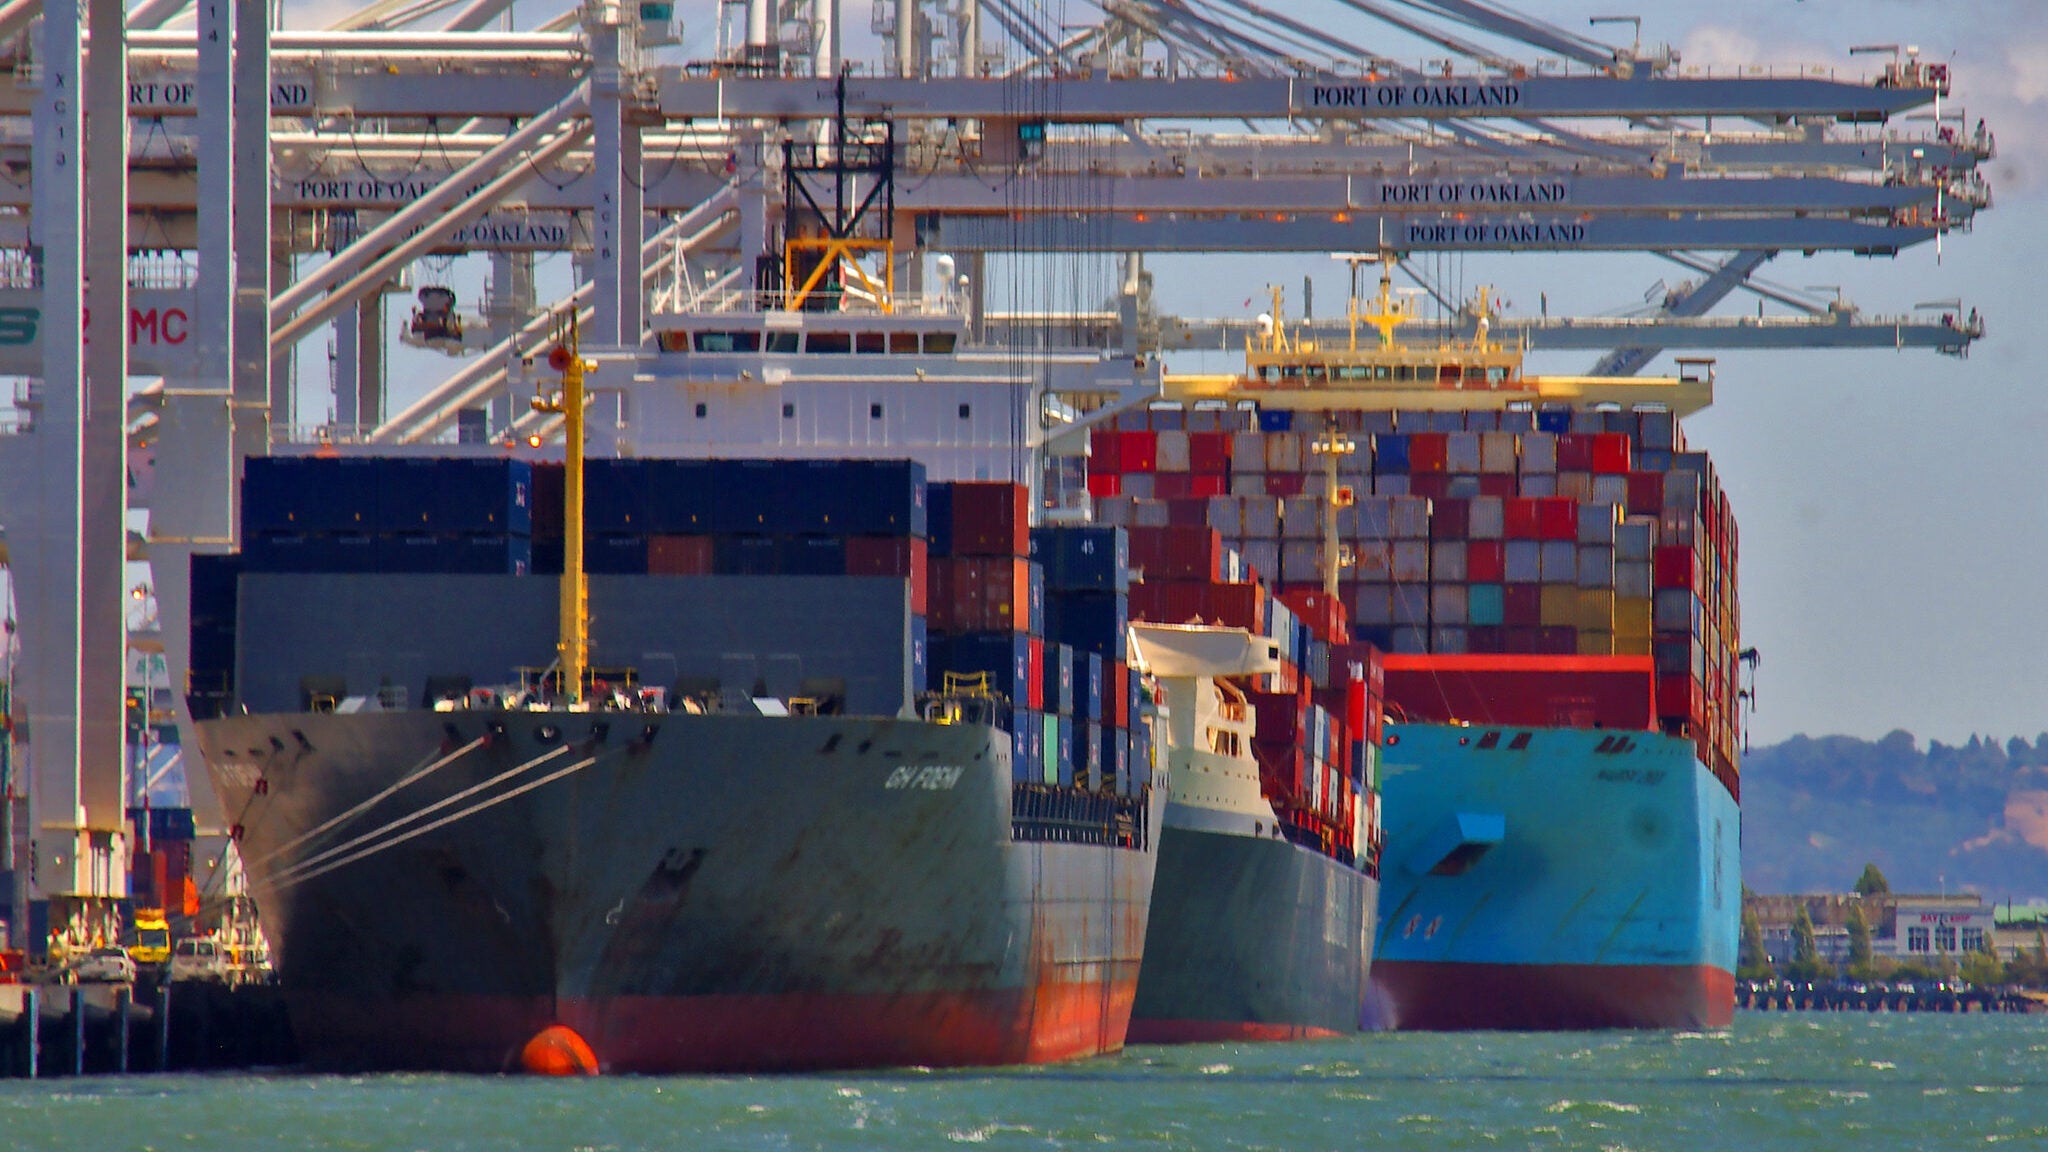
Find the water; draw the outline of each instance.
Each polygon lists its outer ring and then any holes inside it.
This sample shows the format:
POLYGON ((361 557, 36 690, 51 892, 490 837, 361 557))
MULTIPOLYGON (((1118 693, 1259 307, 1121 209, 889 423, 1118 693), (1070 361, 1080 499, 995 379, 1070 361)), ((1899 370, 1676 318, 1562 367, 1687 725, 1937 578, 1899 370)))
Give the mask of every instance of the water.
POLYGON ((180 1150, 547 1150, 1064 1148, 1341 1150, 1576 1149, 1884 1152, 1974 1146, 2048 1149, 2048 1020, 2027 1017, 1883 1016, 1742 1014, 1730 1034, 1376 1035, 1314 1044, 1135 1048, 1121 1057, 1044 1068, 763 1078, 602 1079, 576 1082, 416 1075, 361 1077, 234 1075, 0 1083, 0 1149, 180 1150))

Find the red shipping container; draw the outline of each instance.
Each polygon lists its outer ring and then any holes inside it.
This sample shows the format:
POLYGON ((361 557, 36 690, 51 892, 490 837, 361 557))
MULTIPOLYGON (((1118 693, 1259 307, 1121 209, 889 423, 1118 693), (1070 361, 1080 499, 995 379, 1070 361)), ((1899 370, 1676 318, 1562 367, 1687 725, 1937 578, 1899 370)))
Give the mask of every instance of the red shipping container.
POLYGON ((1598 433, 1593 438, 1591 471, 1606 474, 1625 474, 1631 471, 1632 463, 1632 446, 1629 436, 1624 433, 1598 433))
POLYGON ((1091 473, 1119 473, 1123 470, 1121 464, 1121 434, 1113 430, 1099 427, 1091 430, 1089 439, 1090 447, 1089 469, 1091 473))
MULTIPOLYGON (((1205 528, 1209 526, 1207 500, 1184 497, 1167 498, 1169 526, 1175 528, 1205 528)), ((1169 474, 1160 474, 1162 479, 1169 474)))
POLYGON ((1087 489, 1092 498, 1101 500, 1121 494, 1121 475, 1114 473, 1091 472, 1087 479, 1087 489))
POLYGON ((1505 499, 1515 497, 1518 493, 1518 478, 1513 474, 1482 473, 1478 478, 1480 495, 1505 499))
POLYGON ((1469 536, 1470 516, 1470 503, 1464 499, 1435 499, 1431 512, 1430 531, 1432 539, 1456 541, 1463 540, 1469 536))
POLYGON ((1575 655, 1577 651, 1577 631, 1576 627, 1560 626, 1539 627, 1536 631, 1536 647, 1538 654, 1553 655, 1575 655))
POLYGON ((1044 642, 1041 638, 1034 636, 1028 640, 1029 660, 1029 668, 1027 690, 1030 708, 1036 710, 1044 709, 1043 691, 1044 687, 1044 642))
POLYGON ((1687 674, 1657 676, 1657 714, 1668 720, 1684 720, 1690 723, 1704 719, 1704 703, 1699 684, 1687 674))
POLYGON ((1205 527, 1193 528, 1169 528, 1163 530, 1166 535, 1165 568, 1161 574, 1173 579, 1211 582, 1220 579, 1223 547, 1220 535, 1215 530, 1205 527))
POLYGON ((1697 592, 1701 590, 1701 567, 1697 553, 1691 547, 1660 545, 1654 551, 1653 581, 1656 588, 1684 589, 1697 592))
POLYGON ((1128 613, 1131 620, 1161 623, 1166 622, 1165 603, 1166 581, 1133 584, 1128 593, 1128 613))
POLYGON ((1265 610, 1266 592, 1263 586, 1255 583, 1215 584, 1208 588, 1206 598, 1210 615, 1215 623, 1226 626, 1242 628, 1255 633, 1263 634, 1267 619, 1265 610))
POLYGON ((1444 433, 1414 433, 1408 439, 1410 474, 1446 472, 1448 465, 1448 435, 1444 433))
POLYGON ((1547 541, 1576 541, 1578 532, 1577 502, 1569 497, 1547 497, 1539 499, 1540 539, 1547 541))
POLYGON ((1208 583, 1189 580, 1173 580, 1165 583, 1164 618, 1163 622, 1177 624, 1208 619, 1208 583))
POLYGON ((1564 433, 1556 437, 1556 471, 1561 472, 1589 472, 1593 470, 1594 434, 1564 433))
POLYGON ((1211 497, 1229 495, 1229 477, 1224 474, 1191 474, 1188 478, 1191 497, 1206 500, 1211 497))
POLYGON ((710 575, 713 570, 713 540, 707 536, 651 536, 648 541, 648 571, 649 575, 688 576, 710 575))
POLYGON ((1119 661, 1113 663, 1108 677, 1113 703, 1104 709, 1112 714, 1114 728, 1122 730, 1129 728, 1129 669, 1125 663, 1119 661))
POLYGON ((1150 431, 1121 432, 1118 452, 1122 472, 1128 473, 1156 473, 1157 434, 1150 431))
POLYGON ((1494 654, 1507 652, 1507 629, 1499 626, 1470 626, 1466 630, 1468 652, 1474 654, 1494 654))
POLYGON ((1409 475, 1409 491, 1410 495, 1436 500, 1446 499, 1450 488, 1451 476, 1447 473, 1418 473, 1409 475))
MULTIPOLYGON (((926 615, 930 602, 930 586, 927 542, 923 538, 907 537, 856 537, 846 538, 847 575, 908 578, 911 588, 911 606, 914 613, 926 615)), ((653 540, 650 540, 650 569, 653 564, 653 540)))
POLYGON ((980 585, 981 619, 978 631, 995 632, 1031 632, 1038 623, 1030 615, 1030 562, 1024 559, 1006 559, 989 557, 970 561, 972 576, 980 585))
POLYGON ((1537 540, 1542 538, 1542 522, 1539 498, 1523 497, 1512 497, 1503 500, 1504 535, 1506 539, 1521 540, 1537 540))
POLYGON ((1661 516, 1664 487, 1664 474, 1653 472, 1630 472, 1627 483, 1627 510, 1630 515, 1661 516))
POLYGON ((1512 628, 1533 628, 1541 624, 1541 585, 1526 583, 1505 584, 1503 595, 1503 625, 1512 628))
POLYGON ((1329 596, 1320 588, 1294 588, 1282 592, 1279 597, 1310 629, 1315 638, 1327 644, 1348 644, 1350 639, 1347 615, 1340 596, 1329 596))
POLYGON ((1022 557, 1029 556, 1029 494, 1025 486, 1001 482, 961 482, 953 484, 953 551, 955 555, 1022 557))
POLYGON ((1266 494, 1271 496, 1286 497, 1301 496, 1305 490, 1306 478, 1304 474, 1271 472, 1265 474, 1265 484, 1266 494))
POLYGON ((1505 579, 1504 564, 1505 546, 1504 541, 1469 541, 1466 546, 1467 581, 1475 584, 1500 583, 1505 579))
POLYGON ((1154 475, 1154 498, 1171 501, 1186 501, 1191 494, 1190 474, 1184 473, 1175 473, 1161 472, 1154 475))
POLYGON ((1231 454, 1232 436, 1229 432, 1191 432, 1189 436, 1190 470, 1195 473, 1227 476, 1231 466, 1231 454))
POLYGON ((1630 656, 1518 655, 1390 655, 1386 658, 1389 701, 1418 721, 1464 720, 1480 726, 1508 727, 1593 726, 1619 730, 1646 730, 1652 728, 1656 688, 1651 658, 1630 656))

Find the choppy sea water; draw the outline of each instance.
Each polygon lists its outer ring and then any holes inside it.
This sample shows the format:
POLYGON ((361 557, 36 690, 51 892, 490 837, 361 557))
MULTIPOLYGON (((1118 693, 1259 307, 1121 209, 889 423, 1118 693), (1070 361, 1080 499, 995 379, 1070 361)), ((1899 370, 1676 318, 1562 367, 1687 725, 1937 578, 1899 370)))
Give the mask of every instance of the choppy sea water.
POLYGON ((2048 1149, 2048 1018, 1741 1014, 1730 1033, 1523 1035, 1372 1035, 1321 1043, 1135 1048, 1118 1057, 1040 1068, 785 1077, 537 1079, 404 1075, 349 1078, 272 1073, 0 1082, 0 1149, 156 1150, 549 1150, 1057 1148, 1347 1150, 1521 1149, 1740 1150, 2048 1149))

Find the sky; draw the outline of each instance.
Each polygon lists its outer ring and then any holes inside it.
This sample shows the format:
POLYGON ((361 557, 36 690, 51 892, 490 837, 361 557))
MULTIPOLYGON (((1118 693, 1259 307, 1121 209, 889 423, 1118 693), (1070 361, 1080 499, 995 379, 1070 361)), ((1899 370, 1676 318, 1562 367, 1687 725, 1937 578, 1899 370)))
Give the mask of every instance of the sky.
MULTIPOLYGON (((1902 314, 1920 302, 1958 297, 1983 313, 1990 332, 1966 361, 1925 352, 1813 351, 1721 355, 1716 406, 1688 422, 1688 436, 1712 453, 1741 525, 1742 643, 1761 652, 1751 739, 1768 744, 1795 733, 1879 736, 1897 727, 1942 742, 2048 731, 2048 412, 2032 363, 2038 276, 2048 253, 2048 0, 1566 0, 1522 0, 1519 11, 1610 40, 1631 35, 1627 27, 1588 27, 1592 15, 1641 15, 1643 46, 1672 45, 1687 64, 1821 63, 1863 75, 1882 59, 1847 55, 1851 44, 1918 44, 1924 59, 1951 61, 1956 91, 1945 109, 1987 120, 2000 155, 1986 170, 1997 200, 1969 232, 1889 258, 1781 255, 1761 275, 1784 286, 1833 285, 1868 314, 1902 314)), ((1532 254, 1466 256, 1455 271, 1466 288, 1488 283, 1520 314, 1546 295, 1551 315, 1611 314, 1639 306, 1658 280, 1674 284, 1688 274, 1653 256, 1532 254)), ((1317 278, 1323 302, 1341 300, 1343 273, 1324 257, 1154 257, 1160 309, 1185 316, 1236 316, 1266 283, 1286 284, 1293 299, 1305 274, 1317 278)), ((1265 0, 1401 60, 1437 55, 1325 0, 1265 0)), ((437 354, 399 347, 389 360, 393 412, 456 366, 437 354)), ((325 350, 317 338, 303 346, 304 422, 324 419, 325 350)), ((712 42, 707 2, 679 4, 685 43, 663 56, 707 56, 712 42)), ((356 4, 291 2, 290 25, 316 28, 356 4)), ((850 54, 871 43, 863 0, 849 0, 845 20, 850 54)), ((480 258, 440 271, 472 300, 483 276, 480 258)), ((1590 354, 1554 354, 1533 360, 1536 370, 1583 371, 1590 354)), ((566 281, 567 259, 556 256, 540 267, 543 290, 566 281)), ((516 24, 529 28, 561 4, 520 3, 516 24)), ((1042 4, 1054 18, 1081 20, 1084 5, 1042 4)), ((1736 295, 1720 311, 1752 309, 1755 298, 1736 295)), ((391 301, 394 323, 407 302, 391 301)))

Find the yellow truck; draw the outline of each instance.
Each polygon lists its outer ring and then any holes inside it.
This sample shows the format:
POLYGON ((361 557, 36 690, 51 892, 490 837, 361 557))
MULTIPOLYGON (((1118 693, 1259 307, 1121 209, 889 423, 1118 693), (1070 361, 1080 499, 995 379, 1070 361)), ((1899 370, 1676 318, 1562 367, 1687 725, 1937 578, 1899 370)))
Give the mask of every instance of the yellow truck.
POLYGON ((135 942, 127 951, 138 968, 162 968, 169 963, 171 956, 171 942, 170 929, 162 909, 138 908, 134 914, 135 942))

